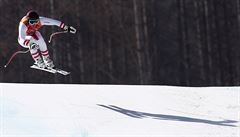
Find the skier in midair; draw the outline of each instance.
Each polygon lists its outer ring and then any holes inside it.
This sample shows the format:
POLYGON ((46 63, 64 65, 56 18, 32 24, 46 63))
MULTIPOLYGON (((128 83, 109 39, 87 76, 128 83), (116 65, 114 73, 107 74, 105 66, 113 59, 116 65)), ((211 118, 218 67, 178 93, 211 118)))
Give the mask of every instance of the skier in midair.
POLYGON ((38 31, 42 26, 47 25, 54 25, 59 27, 70 32, 73 27, 70 27, 66 25, 62 22, 54 19, 39 16, 37 12, 32 10, 31 10, 22 18, 19 24, 19 34, 18 41, 21 46, 25 48, 29 48, 33 59, 34 59, 36 65, 41 68, 54 68, 54 64, 49 55, 49 54, 46 43, 43 38, 40 32, 38 31))

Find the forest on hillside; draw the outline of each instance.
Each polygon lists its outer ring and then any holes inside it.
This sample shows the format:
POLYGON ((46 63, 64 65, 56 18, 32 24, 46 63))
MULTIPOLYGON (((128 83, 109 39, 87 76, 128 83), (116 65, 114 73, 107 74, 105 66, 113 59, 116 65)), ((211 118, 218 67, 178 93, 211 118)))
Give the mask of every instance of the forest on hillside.
MULTIPOLYGON (((0 0, 0 7, 0 82, 27 83, 61 83, 84 84, 129 84, 152 85, 203 86, 221 86, 240 85, 240 47, 239 43, 240 29, 240 0, 38 0, 0 0), (21 19, 31 9, 35 10, 42 16, 53 18, 62 21, 68 25, 74 26, 77 30, 77 34, 62 34, 54 37, 52 43, 47 45, 56 66, 72 72, 69 76, 56 75, 28 68, 33 64, 33 60, 29 54, 24 54, 18 55, 5 70, 3 67, 14 52, 21 50, 26 50, 19 45, 17 41, 18 35, 18 26, 21 19)), ((51 33, 62 30, 54 26, 44 26, 40 31, 47 42, 51 33)))

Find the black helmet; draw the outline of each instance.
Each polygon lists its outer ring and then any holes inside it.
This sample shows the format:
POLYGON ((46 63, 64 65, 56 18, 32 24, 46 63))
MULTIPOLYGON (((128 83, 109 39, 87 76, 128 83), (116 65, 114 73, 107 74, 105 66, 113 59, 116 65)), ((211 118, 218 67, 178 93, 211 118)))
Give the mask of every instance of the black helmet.
POLYGON ((35 20, 39 19, 39 16, 37 12, 32 10, 30 10, 27 14, 26 16, 29 17, 30 20, 35 20))

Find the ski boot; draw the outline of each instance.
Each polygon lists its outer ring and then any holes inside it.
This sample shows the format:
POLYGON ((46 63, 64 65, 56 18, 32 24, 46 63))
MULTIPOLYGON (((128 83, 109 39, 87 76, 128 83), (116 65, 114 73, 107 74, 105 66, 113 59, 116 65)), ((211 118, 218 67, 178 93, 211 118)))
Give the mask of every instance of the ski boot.
POLYGON ((44 62, 41 57, 40 55, 39 57, 35 59, 35 63, 34 64, 38 66, 40 68, 45 68, 46 66, 44 62))
POLYGON ((51 60, 49 55, 47 56, 43 56, 43 59, 45 64, 47 68, 54 69, 55 65, 54 65, 52 60, 51 60))

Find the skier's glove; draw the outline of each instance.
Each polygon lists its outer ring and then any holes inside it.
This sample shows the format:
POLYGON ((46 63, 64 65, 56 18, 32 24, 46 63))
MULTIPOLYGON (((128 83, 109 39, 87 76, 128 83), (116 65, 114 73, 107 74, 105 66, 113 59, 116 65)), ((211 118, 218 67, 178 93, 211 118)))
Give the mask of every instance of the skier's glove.
POLYGON ((30 50, 38 50, 39 49, 39 45, 35 44, 37 43, 31 42, 30 41, 29 46, 30 50))
POLYGON ((65 25, 63 29, 71 33, 75 34, 76 33, 76 29, 74 27, 65 25))

